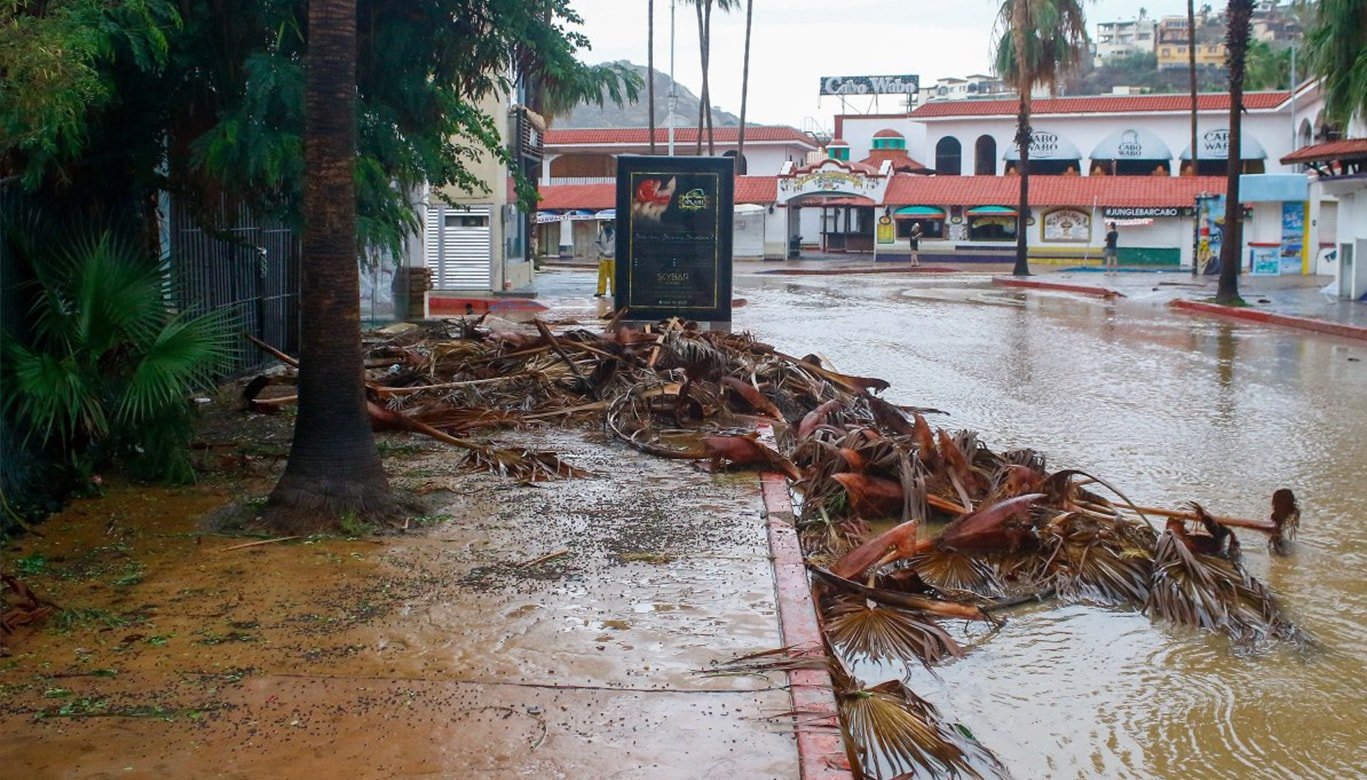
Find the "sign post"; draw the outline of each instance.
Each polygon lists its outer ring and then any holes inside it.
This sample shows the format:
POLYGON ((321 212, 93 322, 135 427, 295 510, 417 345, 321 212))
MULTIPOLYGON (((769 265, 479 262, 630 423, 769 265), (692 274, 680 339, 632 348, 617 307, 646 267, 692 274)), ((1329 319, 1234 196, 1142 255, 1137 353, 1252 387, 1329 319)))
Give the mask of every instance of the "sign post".
POLYGON ((731 322, 734 161, 724 157, 678 157, 622 155, 618 157, 616 205, 616 306, 627 309, 628 321, 653 321, 677 316, 694 321, 731 322))

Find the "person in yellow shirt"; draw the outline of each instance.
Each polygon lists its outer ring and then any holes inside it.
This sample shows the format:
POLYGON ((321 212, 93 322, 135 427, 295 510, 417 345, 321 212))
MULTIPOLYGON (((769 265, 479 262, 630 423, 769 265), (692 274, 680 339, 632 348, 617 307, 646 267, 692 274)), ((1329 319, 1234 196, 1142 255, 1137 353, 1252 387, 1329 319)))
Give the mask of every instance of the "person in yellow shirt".
POLYGON ((598 256, 598 270, 597 291, 594 297, 603 297, 614 284, 615 266, 615 228, 613 222, 608 221, 601 224, 595 244, 598 256))

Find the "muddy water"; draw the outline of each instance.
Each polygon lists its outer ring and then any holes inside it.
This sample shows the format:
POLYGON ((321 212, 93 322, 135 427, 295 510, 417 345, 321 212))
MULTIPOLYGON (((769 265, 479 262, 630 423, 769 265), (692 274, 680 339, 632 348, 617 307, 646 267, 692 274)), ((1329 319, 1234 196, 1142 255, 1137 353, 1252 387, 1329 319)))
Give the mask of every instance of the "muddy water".
POLYGON ((949 413, 938 425, 977 429, 995 450, 1029 446, 1045 452, 1051 468, 1078 466, 1115 481, 1135 502, 1170 505, 1193 499, 1226 514, 1263 518, 1273 489, 1292 486, 1304 508, 1304 526, 1293 557, 1269 558, 1258 537, 1244 536, 1246 567, 1281 595, 1289 611, 1319 642, 1317 650, 1237 653, 1224 638, 1155 624, 1141 614, 1083 606, 1047 606, 1016 613, 999 633, 970 635, 971 653, 928 674, 920 669, 863 670, 872 676, 907 674, 910 685, 997 752, 1016 777, 1161 778, 1335 778, 1367 776, 1367 626, 1366 550, 1360 539, 1367 508, 1367 347, 1359 343, 1282 330, 1184 317, 1135 302, 1108 303, 1058 295, 1005 292, 972 279, 911 281, 886 277, 750 277, 738 278, 737 293, 749 299, 734 325, 799 355, 817 348, 843 371, 887 378, 893 401, 936 407, 949 413))

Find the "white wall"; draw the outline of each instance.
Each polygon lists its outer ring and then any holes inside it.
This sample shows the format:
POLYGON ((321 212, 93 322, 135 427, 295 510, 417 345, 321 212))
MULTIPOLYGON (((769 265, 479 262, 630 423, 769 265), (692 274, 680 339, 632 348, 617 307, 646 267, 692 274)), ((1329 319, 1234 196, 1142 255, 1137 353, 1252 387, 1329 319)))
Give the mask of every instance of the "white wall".
MULTIPOLYGON (((1013 144, 1016 117, 1007 115, 919 120, 873 116, 846 115, 842 120, 842 137, 851 145, 851 160, 863 159, 871 149, 873 133, 888 126, 907 136, 907 154, 930 167, 934 166, 935 146, 943 136, 956 136, 963 146, 963 173, 972 173, 975 141, 983 134, 991 135, 997 142, 997 171, 1002 171, 1001 157, 1013 144)), ((1180 167, 1180 157, 1190 140, 1190 114, 1183 111, 1142 114, 1100 113, 1076 115, 1041 115, 1032 119, 1033 129, 1055 132, 1072 141, 1083 157, 1084 173, 1090 169, 1089 155, 1101 140, 1117 130, 1144 129, 1154 133, 1164 140, 1172 156, 1172 170, 1175 175, 1180 167)), ((1280 165, 1279 159, 1294 150, 1292 116, 1288 106, 1277 112, 1257 111, 1246 113, 1243 122, 1244 133, 1257 139, 1267 153, 1266 172, 1295 172, 1292 167, 1280 165)), ((1228 126, 1228 111, 1198 111, 1198 132, 1228 126)), ((1302 99, 1297 103, 1296 122, 1317 116, 1323 102, 1302 99)))

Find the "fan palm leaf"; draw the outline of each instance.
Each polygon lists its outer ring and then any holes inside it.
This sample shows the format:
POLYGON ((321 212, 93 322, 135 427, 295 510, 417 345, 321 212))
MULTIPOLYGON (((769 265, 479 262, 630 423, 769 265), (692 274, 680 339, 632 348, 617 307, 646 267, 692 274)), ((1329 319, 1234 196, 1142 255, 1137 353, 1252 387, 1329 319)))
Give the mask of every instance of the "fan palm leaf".
POLYGON ((832 644, 848 656, 867 658, 874 661, 891 660, 907 661, 914 658, 927 667, 946 658, 961 655, 963 648, 928 616, 872 603, 861 597, 841 595, 831 599, 825 609, 825 627, 832 644))
POLYGON ((846 688, 837 692, 841 730, 863 777, 884 777, 905 773, 923 771, 933 777, 983 777, 977 766, 991 766, 995 775, 1004 774, 994 755, 975 743, 967 742, 963 734, 951 724, 945 722, 933 705, 919 697, 899 681, 889 681, 872 687, 846 688))

